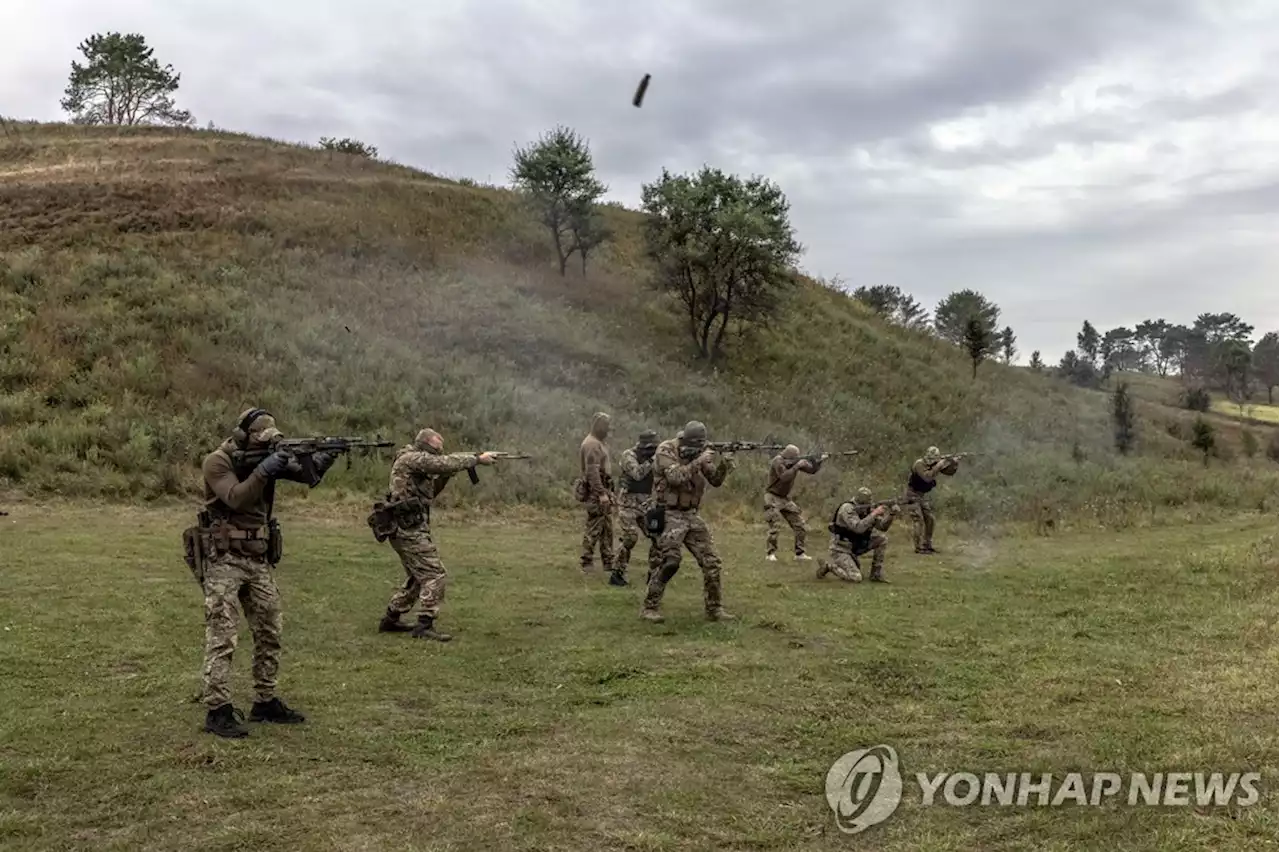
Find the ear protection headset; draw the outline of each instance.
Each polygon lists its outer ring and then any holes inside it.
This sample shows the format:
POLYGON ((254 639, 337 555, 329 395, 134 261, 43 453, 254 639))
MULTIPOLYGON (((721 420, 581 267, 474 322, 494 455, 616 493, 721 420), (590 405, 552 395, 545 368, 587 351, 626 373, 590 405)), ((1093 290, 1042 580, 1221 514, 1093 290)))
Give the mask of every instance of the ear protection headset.
POLYGON ((248 411, 232 432, 232 437, 239 445, 243 446, 248 440, 248 430, 254 420, 263 415, 270 415, 270 412, 265 409, 259 408, 255 408, 248 411))

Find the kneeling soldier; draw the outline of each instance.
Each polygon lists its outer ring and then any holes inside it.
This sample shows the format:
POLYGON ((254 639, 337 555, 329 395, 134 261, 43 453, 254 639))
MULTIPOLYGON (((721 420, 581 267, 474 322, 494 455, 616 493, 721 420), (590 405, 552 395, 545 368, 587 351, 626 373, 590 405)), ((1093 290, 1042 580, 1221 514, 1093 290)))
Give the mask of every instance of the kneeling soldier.
POLYGON ((863 579, 856 558, 868 552, 873 552, 872 571, 869 579, 873 582, 886 582, 882 573, 888 538, 885 534, 899 510, 895 500, 873 506, 871 491, 863 486, 852 500, 843 503, 838 507, 829 528, 832 534, 827 561, 820 560, 816 575, 821 580, 828 572, 849 582, 859 582, 863 579))

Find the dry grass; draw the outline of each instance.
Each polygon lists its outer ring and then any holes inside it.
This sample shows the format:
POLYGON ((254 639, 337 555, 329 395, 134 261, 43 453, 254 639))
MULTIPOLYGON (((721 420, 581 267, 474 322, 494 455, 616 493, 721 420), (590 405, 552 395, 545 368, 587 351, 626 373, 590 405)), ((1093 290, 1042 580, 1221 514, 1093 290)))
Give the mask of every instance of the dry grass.
MULTIPOLYGON (((514 196, 397 166, 235 134, 139 128, 122 132, 57 125, 15 125, 18 134, 0 142, 0 420, 0 488, 19 496, 150 498, 191 493, 197 460, 241 409, 255 403, 275 409, 287 431, 407 437, 427 421, 444 430, 454 446, 498 445, 537 453, 538 459, 451 494, 453 501, 566 506, 576 444, 595 409, 614 414, 620 446, 645 425, 672 432, 690 418, 704 419, 717 437, 781 437, 809 447, 861 449, 857 462, 830 466, 802 488, 823 503, 866 482, 882 493, 899 488, 909 462, 928 444, 988 452, 943 489, 948 511, 982 523, 1031 517, 1046 498, 1084 522, 1136 524, 1169 507, 1274 505, 1275 472, 1246 464, 1236 423, 1223 429, 1221 458, 1207 473, 1165 421, 1184 416, 1157 404, 1144 406, 1138 456, 1122 460, 1113 453, 1104 397, 999 365, 985 365, 975 383, 960 352, 927 336, 888 328, 844 295, 808 284, 773 326, 736 345, 727 364, 712 372, 693 365, 681 322, 648 286, 636 214, 605 207, 618 237, 594 258, 588 275, 557 276, 545 236, 514 196)), ((315 497, 368 496, 383 487, 383 465, 359 461, 315 497)), ((764 460, 749 459, 727 488, 735 506, 755 517, 764 460)))

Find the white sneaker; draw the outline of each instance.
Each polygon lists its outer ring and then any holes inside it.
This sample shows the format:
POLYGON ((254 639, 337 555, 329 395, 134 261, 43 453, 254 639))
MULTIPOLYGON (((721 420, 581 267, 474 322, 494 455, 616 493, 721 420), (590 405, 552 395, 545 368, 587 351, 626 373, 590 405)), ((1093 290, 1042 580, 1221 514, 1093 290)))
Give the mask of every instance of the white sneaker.
POLYGON ((794 557, 798 561, 811 561, 812 557, 806 554, 799 554, 794 557))
POLYGON ((766 557, 766 561, 772 562, 776 562, 777 558, 775 554, 768 554, 766 557))

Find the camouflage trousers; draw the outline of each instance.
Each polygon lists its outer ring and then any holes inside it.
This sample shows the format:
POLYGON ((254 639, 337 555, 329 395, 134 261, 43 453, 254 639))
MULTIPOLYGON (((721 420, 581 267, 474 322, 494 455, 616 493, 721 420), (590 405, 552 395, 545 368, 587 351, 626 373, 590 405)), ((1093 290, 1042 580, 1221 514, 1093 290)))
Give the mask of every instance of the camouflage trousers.
POLYGON ((581 565, 584 570, 592 566, 595 552, 598 548, 604 570, 609 571, 613 569, 614 553, 613 555, 614 530, 613 525, 614 505, 601 505, 593 501, 587 504, 585 526, 581 546, 581 565))
POLYGON ((657 610, 665 591, 666 586, 678 571, 682 558, 682 548, 687 548, 702 570, 704 605, 708 614, 721 609, 721 561, 717 553, 712 535, 704 520, 693 510, 682 511, 668 508, 665 514, 665 529, 651 546, 650 563, 651 567, 647 593, 643 603, 646 610, 657 610))
POLYGON ((388 610, 400 615, 410 611, 416 603, 421 603, 420 614, 436 618, 445 597, 447 573, 432 539, 429 525, 424 523, 410 528, 401 527, 388 539, 400 559, 406 575, 403 585, 393 595, 388 604, 388 610))
POLYGON ((878 578, 882 576, 888 537, 878 530, 871 533, 869 546, 865 549, 852 550, 847 542, 835 538, 829 548, 828 557, 819 564, 819 577, 829 573, 847 582, 859 582, 863 579, 856 557, 861 556, 868 552, 873 553, 871 576, 878 578))
MULTIPOLYGON (((650 505, 647 495, 624 494, 620 497, 619 520, 619 545, 613 570, 624 578, 629 564, 632 552, 642 536, 648 537, 644 530, 644 516, 650 505)), ((652 569, 656 555, 656 549, 650 547, 650 568, 652 569)))
POLYGON ((932 547, 932 540, 935 523, 935 516, 932 503, 932 498, 927 494, 921 494, 908 490, 905 498, 912 501, 907 507, 911 514, 914 545, 915 549, 932 547))
POLYGON ((766 540, 767 555, 776 554, 781 525, 783 519, 789 525, 794 537, 794 551, 797 556, 805 554, 807 527, 801 510, 794 501, 766 492, 764 499, 764 514, 768 529, 766 540))
POLYGON ((252 636, 254 648, 252 666, 255 702, 266 702, 275 696, 281 647, 282 619, 281 599, 266 556, 248 556, 228 552, 215 555, 207 564, 203 584, 205 599, 205 648, 202 674, 204 702, 210 709, 231 702, 231 680, 233 656, 238 640, 238 605, 242 608, 252 636))

